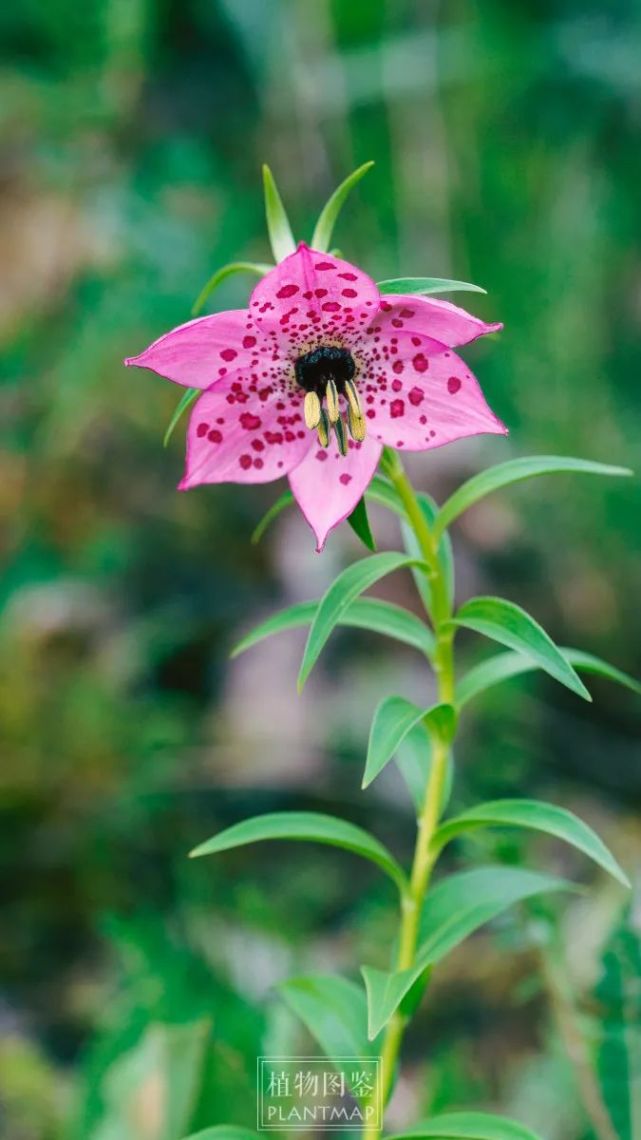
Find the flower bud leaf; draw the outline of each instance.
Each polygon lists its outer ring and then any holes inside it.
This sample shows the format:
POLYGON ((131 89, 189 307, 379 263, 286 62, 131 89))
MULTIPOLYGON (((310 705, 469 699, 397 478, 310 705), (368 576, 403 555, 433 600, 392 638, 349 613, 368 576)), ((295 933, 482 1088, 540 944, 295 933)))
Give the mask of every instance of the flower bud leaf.
POLYGON ((486 294, 486 290, 474 284, 461 281, 435 278, 411 277, 399 279, 388 279, 378 282, 379 291, 383 294, 435 294, 447 292, 457 292, 466 291, 486 294))
POLYGON ((279 262, 296 250, 296 243, 282 200, 271 171, 267 165, 262 165, 265 209, 268 233, 270 244, 275 261, 279 262))
POLYGON ((369 161, 357 168, 339 185, 330 197, 322 210, 315 227, 311 242, 311 247, 324 252, 328 251, 334 227, 346 199, 353 188, 374 165, 374 161, 369 161))
POLYGON ((199 294, 191 309, 192 316, 197 318, 209 297, 219 285, 229 277, 239 273, 249 273, 261 278, 274 268, 271 264, 248 262, 230 262, 214 272, 199 294))
POLYGON ((362 497, 347 519, 351 528, 357 536, 370 551, 376 552, 376 543, 371 530, 364 496, 362 497))

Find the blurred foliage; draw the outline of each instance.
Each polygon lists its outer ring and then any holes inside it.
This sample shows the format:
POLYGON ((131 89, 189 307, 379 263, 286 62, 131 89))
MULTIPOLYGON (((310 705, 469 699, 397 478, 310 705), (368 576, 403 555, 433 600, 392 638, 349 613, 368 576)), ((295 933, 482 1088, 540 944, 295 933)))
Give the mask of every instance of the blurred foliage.
MULTIPOLYGON (((373 157, 377 166, 353 193, 333 239, 376 277, 431 274, 479 281, 489 292, 469 303, 482 316, 506 321, 504 334, 468 351, 494 407, 513 429, 510 442, 462 443, 414 462, 418 482, 438 498, 484 463, 531 451, 570 453, 639 468, 641 279, 640 12, 637 0, 451 0, 271 0, 84 0, 15 0, 0 11, 2 180, 0 543, 0 704, 2 888, 7 901, 0 960, 4 982, 0 1092, 10 1140, 165 1138, 220 1120, 252 1121, 255 1054, 305 1049, 269 994, 292 965, 350 968, 392 937, 391 897, 371 872, 328 850, 238 852, 195 867, 184 853, 226 822, 279 806, 332 810, 369 825, 401 855, 407 854, 409 808, 392 779, 363 798, 357 791, 369 716, 392 683, 414 699, 429 683, 409 658, 362 634, 336 638, 324 675, 299 702, 294 696, 297 638, 228 667, 226 651, 241 627, 276 603, 316 596, 355 545, 344 527, 319 561, 303 520, 283 515, 262 547, 248 543, 254 525, 282 488, 217 488, 176 495, 183 446, 180 428, 164 452, 161 438, 177 400, 173 386, 123 368, 120 360, 187 316, 198 291, 216 268, 233 259, 267 259, 259 164, 271 163, 299 236, 309 236, 320 206, 345 173, 373 157), (195 1069, 180 1094, 170 1087, 175 1052, 195 1069)), ((559 642, 598 651, 635 675, 641 673, 639 483, 559 478, 488 499, 455 528, 460 593, 503 591, 537 615, 559 642)), ((545 1109, 550 1140, 587 1137, 580 1110, 567 1116, 567 1082, 540 992, 518 1004, 515 994, 533 972, 527 945, 503 960, 499 943, 483 934, 446 966, 410 1039, 398 1120, 423 1099, 434 1107, 500 1105, 536 1123, 545 1109)), ((632 872, 641 860, 639 710, 629 695, 596 682, 594 708, 527 678, 489 695, 467 722, 452 806, 483 796, 535 793, 580 808, 632 872)), ((569 912, 577 988, 588 988, 619 903, 607 886, 569 912)), ((508 861, 561 859, 554 845, 491 837, 461 843, 454 859, 471 850, 508 861)), ((211 299, 220 308, 244 304, 248 283, 234 276, 211 299)), ((399 541, 382 517, 371 517, 381 545, 399 541)), ((394 598, 411 604, 410 583, 398 582, 394 598)))

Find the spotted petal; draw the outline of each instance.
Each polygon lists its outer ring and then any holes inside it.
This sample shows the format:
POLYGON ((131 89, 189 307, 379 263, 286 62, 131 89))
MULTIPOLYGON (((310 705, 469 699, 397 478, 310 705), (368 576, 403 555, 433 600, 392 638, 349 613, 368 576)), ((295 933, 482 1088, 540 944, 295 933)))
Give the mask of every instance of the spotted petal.
POLYGON ((186 467, 179 489, 186 490, 203 483, 265 483, 288 474, 301 461, 316 438, 304 428, 301 398, 284 390, 275 392, 269 388, 262 388, 257 377, 245 384, 231 377, 222 380, 212 389, 199 398, 192 412, 188 429, 186 467))
POLYGON ((427 450, 465 437, 483 433, 506 434, 507 430, 488 405, 477 381, 463 360, 444 345, 413 330, 395 327, 385 320, 379 322, 379 342, 367 347, 363 353, 363 380, 358 384, 364 397, 368 433, 383 443, 399 450, 427 450))
POLYGON ((262 328, 259 334, 248 310, 233 310, 195 319, 177 327, 154 342, 138 356, 127 358, 124 364, 147 368, 179 384, 198 389, 206 389, 232 372, 243 373, 265 361, 274 364, 274 335, 270 337, 268 328, 262 328))
POLYGON ((250 300, 250 312, 259 329, 266 325, 278 328, 280 341, 296 351, 307 343, 322 340, 331 343, 353 336, 370 324, 380 305, 380 294, 374 281, 352 264, 327 254, 311 249, 302 242, 296 251, 282 261, 256 285, 250 300))
POLYGON ((489 333, 500 331, 504 326, 500 323, 487 323, 452 303, 431 297, 389 294, 382 299, 381 308, 387 313, 387 318, 394 328, 394 321, 402 321, 404 327, 408 327, 450 347, 463 345, 489 333))
POLYGON ((352 512, 375 473, 382 449, 381 444, 372 438, 366 438, 363 443, 350 442, 346 457, 341 455, 334 442, 326 450, 314 444, 301 462, 289 475, 291 489, 307 521, 316 535, 318 552, 322 550, 329 532, 352 512))

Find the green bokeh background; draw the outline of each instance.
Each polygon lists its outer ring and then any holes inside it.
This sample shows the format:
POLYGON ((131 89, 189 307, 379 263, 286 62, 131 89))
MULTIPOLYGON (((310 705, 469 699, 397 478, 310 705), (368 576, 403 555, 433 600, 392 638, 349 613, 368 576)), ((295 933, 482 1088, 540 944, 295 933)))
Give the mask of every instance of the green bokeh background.
MULTIPOLYGON (((294 694, 302 637, 288 634, 229 664, 228 651, 240 632, 279 605, 317 596, 359 548, 346 527, 333 534, 321 559, 300 516, 284 514, 259 548, 248 542, 254 525, 282 488, 204 488, 178 496, 184 431, 163 451, 161 437, 177 399, 174 386, 120 362, 187 315, 210 272, 232 258, 268 258, 259 177, 263 160, 273 167, 298 236, 309 237, 318 211, 338 180, 370 157, 377 165, 353 194, 335 233, 342 251, 374 276, 429 275, 476 280, 489 292, 467 302, 481 316, 505 321, 505 332, 465 351, 511 437, 463 442, 412 461, 416 483, 439 498, 482 465, 531 452, 577 455, 640 469, 641 213, 641 10, 635 0, 451 0, 49 0, 15 0, 3 8, 0 332, 2 343, 0 714, 3 896, 0 1098, 9 1140, 179 1140, 182 1128, 254 1120, 254 1066, 257 1053, 316 1051, 279 1007, 272 985, 291 972, 377 962, 393 931, 392 899, 373 871, 328 848, 259 848, 189 864, 185 852, 223 825, 259 811, 295 807, 336 812, 370 827, 404 858, 410 853, 411 812, 393 775, 359 793, 367 726, 377 701, 391 691, 429 700, 432 682, 411 655, 360 634, 337 636, 301 699, 294 694), (189 1092, 190 1109, 168 1121, 168 1072, 189 1092)), ((638 479, 612 482, 564 476, 519 487, 484 502, 455 527, 460 594, 503 593, 532 611, 558 641, 603 654, 633 674, 641 674, 639 585, 641 492, 638 479)), ((545 1129, 549 1140, 590 1137, 521 925, 515 920, 456 952, 409 1037, 407 1077, 394 1108, 399 1124, 428 1107, 499 1107, 545 1129)), ((640 706, 630 695, 595 680, 593 707, 530 677, 497 690, 474 709, 463 730, 454 799, 460 807, 481 796, 537 794, 574 808, 599 829, 632 875, 641 862, 640 706)), ((586 995, 599 979, 598 953, 622 905, 621 894, 555 845, 490 836, 451 855, 534 862, 590 882, 592 893, 569 904, 565 925, 574 984, 586 995)), ((213 298, 219 309, 244 305, 250 284, 239 276, 213 298)), ((385 596, 414 607, 410 581, 398 576, 383 587, 385 596)), ((393 522, 373 513, 381 546, 399 543, 393 522)), ((471 636, 461 647, 473 660, 479 647, 471 636)))

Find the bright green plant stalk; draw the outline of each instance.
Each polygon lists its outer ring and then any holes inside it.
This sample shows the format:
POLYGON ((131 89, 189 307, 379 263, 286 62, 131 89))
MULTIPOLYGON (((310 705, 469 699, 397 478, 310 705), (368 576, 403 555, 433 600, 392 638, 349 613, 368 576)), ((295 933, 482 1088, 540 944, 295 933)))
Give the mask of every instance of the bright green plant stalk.
MULTIPOLYGON (((440 818, 444 787, 450 755, 450 743, 433 727, 430 731, 431 743, 431 759, 423 804, 417 822, 417 836, 409 884, 402 898, 397 971, 408 969, 414 965, 420 916, 435 859, 432 849, 432 842, 440 818)), ((437 678, 439 700, 446 705, 454 701, 455 681, 451 611, 445 579, 433 536, 398 454, 386 450, 382 465, 399 496, 424 558, 430 583, 432 600, 430 616, 436 639, 436 645, 433 662, 437 678)), ((399 1009, 388 1024, 381 1051, 382 1096, 384 1106, 388 1101, 399 1051, 408 1018, 399 1009)), ((363 1135, 376 1135, 376 1129, 367 1129, 363 1135)))

